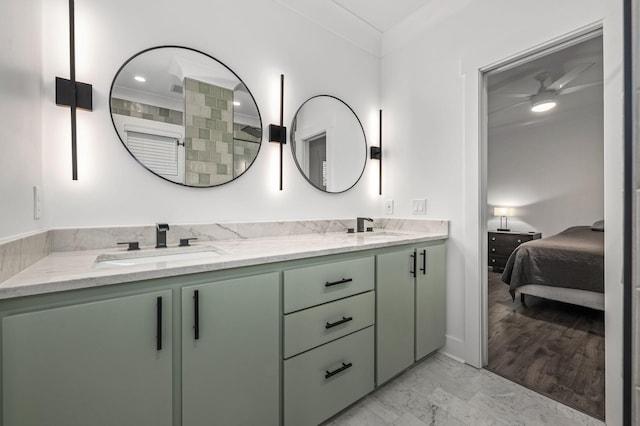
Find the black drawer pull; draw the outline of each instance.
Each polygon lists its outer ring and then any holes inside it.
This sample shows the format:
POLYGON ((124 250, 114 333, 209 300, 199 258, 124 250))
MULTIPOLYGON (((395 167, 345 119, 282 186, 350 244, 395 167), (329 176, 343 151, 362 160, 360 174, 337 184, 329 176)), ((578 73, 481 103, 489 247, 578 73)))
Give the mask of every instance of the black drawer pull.
POLYGON ((156 348, 158 351, 162 350, 162 297, 157 297, 157 301, 156 305, 157 309, 156 326, 157 330, 156 339, 156 348))
POLYGON ((421 255, 423 259, 422 260, 422 266, 420 269, 424 276, 425 274, 426 276, 426 249, 424 249, 423 251, 422 249, 421 255))
POLYGON ((325 283, 325 287, 329 287, 337 285, 346 283, 351 282, 354 280, 350 278, 343 278, 343 279, 333 282, 327 282, 325 283))
POLYGON ((414 278, 417 276, 416 271, 416 263, 417 261, 415 252, 410 255, 410 256, 412 259, 413 268, 410 272, 414 278))
POLYGON ((333 323, 331 323, 327 322, 325 328, 328 329, 332 328, 345 323, 353 320, 353 317, 343 317, 342 319, 333 323))
POLYGON ((195 340, 199 340, 199 290, 195 290, 193 298, 194 298, 194 334, 195 340))
POLYGON ((353 364, 349 362, 350 363, 345 363, 343 362, 341 367, 337 368, 336 370, 330 371, 327 370, 325 375, 325 379, 327 379, 340 373, 352 367, 353 364))

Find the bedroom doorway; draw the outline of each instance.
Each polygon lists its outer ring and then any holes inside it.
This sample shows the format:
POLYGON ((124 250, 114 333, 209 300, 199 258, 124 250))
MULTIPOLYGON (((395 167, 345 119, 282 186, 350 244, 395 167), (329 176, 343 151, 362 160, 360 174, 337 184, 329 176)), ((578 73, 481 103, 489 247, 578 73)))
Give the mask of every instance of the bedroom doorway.
POLYGON ((601 29, 578 36, 493 68, 484 74, 485 103, 487 122, 487 224, 488 282, 486 319, 488 370, 604 421, 604 295, 604 272, 589 270, 582 281, 601 275, 602 280, 583 290, 568 278, 571 274, 558 259, 570 257, 575 247, 585 245, 597 254, 583 261, 588 265, 604 261, 603 232, 590 230, 604 215, 603 50, 601 29), (536 248, 550 243, 554 245, 563 238, 570 242, 566 252, 542 252, 535 260, 535 265, 517 264, 513 253, 519 250, 533 258, 536 248), (588 242, 570 239, 582 231, 588 242), (524 271, 519 281, 516 276, 520 270, 524 271))

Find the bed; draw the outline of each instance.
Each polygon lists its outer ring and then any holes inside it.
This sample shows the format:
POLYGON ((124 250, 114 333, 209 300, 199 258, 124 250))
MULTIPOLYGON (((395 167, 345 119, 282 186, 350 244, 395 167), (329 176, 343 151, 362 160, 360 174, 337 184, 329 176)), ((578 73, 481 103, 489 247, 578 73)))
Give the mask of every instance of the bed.
POLYGON ((604 310, 604 228, 597 227, 597 223, 592 226, 574 226, 550 237, 526 242, 517 247, 508 259, 501 280, 509 285, 509 291, 514 299, 519 293, 524 304, 524 294, 555 300, 600 310, 604 310))

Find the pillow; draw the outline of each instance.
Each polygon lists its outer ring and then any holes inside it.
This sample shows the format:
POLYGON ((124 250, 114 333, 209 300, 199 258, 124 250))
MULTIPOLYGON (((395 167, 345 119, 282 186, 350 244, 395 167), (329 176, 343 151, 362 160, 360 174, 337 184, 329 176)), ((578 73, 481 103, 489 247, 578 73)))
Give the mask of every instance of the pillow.
POLYGON ((599 231, 604 232, 604 220, 599 220, 595 222, 594 222, 592 226, 591 225, 591 230, 595 231, 599 231))

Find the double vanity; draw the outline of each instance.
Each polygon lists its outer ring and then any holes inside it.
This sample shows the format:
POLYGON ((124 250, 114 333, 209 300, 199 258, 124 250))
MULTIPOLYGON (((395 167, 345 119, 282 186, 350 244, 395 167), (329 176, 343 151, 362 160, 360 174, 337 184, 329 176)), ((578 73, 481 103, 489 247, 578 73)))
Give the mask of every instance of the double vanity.
POLYGON ((203 232, 188 248, 169 243, 166 249, 145 248, 135 251, 99 248, 55 252, 0 284, 2 426, 33 425, 287 425, 316 425, 340 412, 445 343, 445 241, 448 235, 448 222, 385 220, 374 232, 315 232, 249 237, 235 230, 236 238, 207 240, 203 232))

